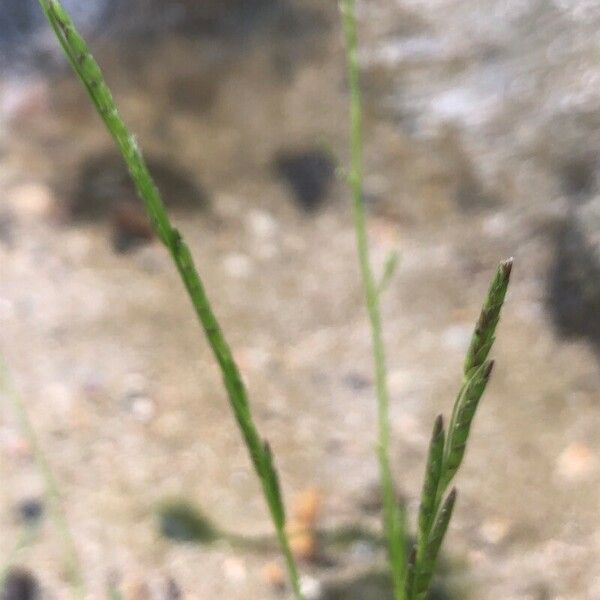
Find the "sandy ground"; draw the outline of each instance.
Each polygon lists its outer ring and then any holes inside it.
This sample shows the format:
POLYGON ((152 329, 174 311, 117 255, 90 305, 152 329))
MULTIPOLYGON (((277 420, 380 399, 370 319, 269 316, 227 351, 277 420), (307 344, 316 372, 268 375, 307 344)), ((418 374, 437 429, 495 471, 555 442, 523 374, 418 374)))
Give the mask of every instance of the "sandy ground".
MULTIPOLYGON (((524 146, 505 140, 503 126, 529 120, 535 109, 510 112, 511 104, 481 120, 447 122, 415 100, 425 91, 419 77, 466 71, 456 56, 389 64, 391 32, 424 27, 418 1, 411 22, 399 8, 378 2, 362 12, 367 109, 366 188, 374 265, 380 270, 388 252, 398 247, 401 263, 383 301, 392 401, 393 469, 414 520, 427 440, 436 413, 449 413, 473 323, 497 261, 515 256, 514 278, 494 351, 498 366, 475 425, 470 449, 458 483, 460 497, 445 552, 453 567, 450 584, 462 599, 599 599, 600 580, 593 566, 600 560, 599 484, 600 370, 592 346, 584 340, 563 340, 554 331, 547 305, 548 276, 554 259, 554 231, 569 203, 551 170, 544 143, 530 163, 523 164, 524 146), (390 106, 403 72, 404 97, 390 106)), ((158 534, 157 506, 167 498, 184 498, 202 508, 221 527, 246 534, 267 534, 271 527, 211 356, 169 260, 157 241, 120 254, 114 250, 112 216, 106 211, 85 222, 71 218, 68 204, 78 194, 93 198, 90 182, 80 180, 87 165, 110 148, 108 138, 69 74, 47 81, 3 80, 4 117, 1 134, 0 347, 60 485, 67 514, 83 564, 91 598, 102 597, 111 578, 120 581, 132 600, 146 583, 151 598, 167 598, 167 580, 172 577, 186 598, 259 599, 281 596, 269 583, 263 567, 279 560, 276 553, 168 542, 158 534)), ((376 528, 379 514, 371 508, 378 473, 374 454, 375 412, 369 334, 359 283, 347 193, 343 183, 334 179, 323 204, 311 212, 303 210, 272 166, 277 152, 304 149, 326 151, 342 164, 346 159, 346 98, 341 39, 333 8, 311 14, 306 30, 297 36, 275 35, 246 40, 242 48, 178 36, 156 40, 142 52, 105 44, 98 50, 125 115, 152 160, 187 173, 187 184, 206 191, 207 207, 176 206, 174 216, 188 240, 246 380, 259 426, 272 444, 289 504, 306 489, 318 488, 322 504, 319 524, 329 527, 350 522, 376 528)), ((0 411, 0 557, 8 556, 21 529, 15 510, 25 499, 44 499, 43 484, 6 393, 0 411)), ((68 597, 60 536, 46 516, 36 541, 19 553, 16 561, 36 574, 46 599, 68 597)), ((335 598, 331 582, 382 563, 379 551, 363 541, 331 553, 332 563, 302 565, 316 598, 335 598)), ((448 2, 450 23, 461 23, 457 5, 448 2)), ((475 69, 467 42, 462 61, 475 69)))

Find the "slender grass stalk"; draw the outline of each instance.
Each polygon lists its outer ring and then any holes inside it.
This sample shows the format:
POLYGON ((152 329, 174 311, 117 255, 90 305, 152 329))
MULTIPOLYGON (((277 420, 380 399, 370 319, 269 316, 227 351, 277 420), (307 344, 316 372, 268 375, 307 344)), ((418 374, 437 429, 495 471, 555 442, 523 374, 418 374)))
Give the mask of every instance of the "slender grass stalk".
MULTIPOLYGON (((400 508, 396 500, 390 464, 390 438, 389 395, 387 378, 385 352, 382 332, 379 290, 371 267, 363 195, 363 153, 362 104, 359 73, 357 24, 356 19, 355 0, 342 0, 341 7, 345 36, 347 59, 347 73, 350 91, 351 165, 348 176, 352 197, 352 207, 360 271, 371 329, 378 410, 378 457, 383 499, 384 522, 395 600, 404 600, 405 594, 406 560, 406 530, 404 509, 400 508)), ((394 264, 388 270, 393 272, 394 264)))
POLYGON ((76 546, 64 511, 62 497, 58 484, 32 424, 21 396, 15 388, 9 375, 8 370, 2 359, 0 359, 0 389, 4 390, 6 396, 10 402, 19 422, 19 426, 29 445, 35 462, 43 478, 46 496, 50 506, 50 511, 56 528, 62 540, 66 557, 66 565, 70 584, 72 588, 73 597, 82 600, 85 596, 85 589, 83 573, 76 546))
POLYGON ((441 414, 436 421, 430 444, 420 506, 418 523, 417 544, 409 569, 409 576, 406 586, 407 600, 422 600, 426 598, 434 573, 437 557, 446 532, 455 502, 456 490, 452 490, 444 501, 444 495, 462 463, 476 410, 490 378, 494 362, 487 359, 495 338, 495 332, 508 287, 512 266, 512 258, 501 263, 492 282, 474 331, 463 367, 463 381, 454 405, 448 429, 445 433, 441 414))
POLYGON ((176 266, 213 353, 220 367, 231 407, 259 479, 286 563, 294 596, 298 600, 302 599, 298 572, 285 527, 285 515, 278 477, 269 445, 259 434, 252 417, 246 390, 231 351, 210 303, 188 247, 181 235, 172 225, 159 192, 150 174, 137 143, 122 119, 99 66, 59 0, 38 0, 71 65, 86 89, 97 111, 107 127, 124 159, 139 195, 143 201, 155 233, 168 250, 176 266))

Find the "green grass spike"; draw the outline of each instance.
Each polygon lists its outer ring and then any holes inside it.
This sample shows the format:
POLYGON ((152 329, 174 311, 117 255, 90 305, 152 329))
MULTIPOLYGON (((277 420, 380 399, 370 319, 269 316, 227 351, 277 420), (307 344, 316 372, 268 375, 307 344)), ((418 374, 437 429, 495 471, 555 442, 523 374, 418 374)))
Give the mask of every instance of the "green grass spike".
POLYGON ((278 480, 272 458, 263 444, 252 418, 245 387, 231 351, 212 308, 188 246, 178 231, 173 227, 161 197, 134 137, 122 119, 100 68, 59 0, 38 0, 68 59, 87 91, 96 109, 114 140, 124 159, 137 191, 143 202, 156 235, 167 248, 176 266, 213 353, 220 367, 231 407, 260 481, 285 559, 294 596, 298 600, 302 599, 298 572, 285 529, 284 516, 278 480))
POLYGON ((508 287, 514 259, 510 258, 500 263, 488 292, 487 297, 474 330, 464 365, 464 375, 483 364, 487 357, 495 340, 495 332, 500 316, 501 309, 503 305, 508 287))

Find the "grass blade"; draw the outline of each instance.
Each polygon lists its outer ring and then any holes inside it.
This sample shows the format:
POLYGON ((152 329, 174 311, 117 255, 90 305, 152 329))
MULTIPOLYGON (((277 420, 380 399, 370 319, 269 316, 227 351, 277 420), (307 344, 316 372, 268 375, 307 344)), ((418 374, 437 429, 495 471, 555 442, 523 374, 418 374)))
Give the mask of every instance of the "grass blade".
POLYGON ((385 261, 382 275, 380 281, 378 285, 378 294, 380 295, 386 290, 390 283, 393 278, 397 268, 399 260, 399 252, 396 250, 390 252, 385 261))
POLYGON ((245 388, 235 361, 205 291, 188 246, 171 223, 163 202, 135 140, 120 116, 110 90, 106 84, 100 68, 59 0, 38 0, 73 68, 79 77, 122 155, 139 195, 144 203, 155 233, 169 251, 177 268, 214 355, 220 367, 229 401, 262 487, 286 562, 295 599, 302 599, 297 569, 285 530, 281 496, 272 458, 262 441, 252 418, 245 388))
POLYGON ((359 74, 357 25, 356 21, 355 0, 344 0, 340 3, 346 44, 348 82, 350 87, 351 165, 348 177, 352 198, 352 209, 356 239, 359 265, 371 330, 378 412, 378 457, 383 500, 384 528, 386 536, 395 600, 405 600, 406 559, 406 537, 405 510, 397 505, 390 464, 390 437, 389 396, 379 300, 379 291, 371 267, 367 234, 365 210, 363 200, 363 154, 362 105, 359 74))
POLYGON ((74 598, 82 600, 86 594, 83 572, 76 545, 67 520, 63 505, 62 495, 57 481, 44 451, 39 441, 23 400, 13 385, 4 362, 0 358, 0 389, 3 389, 7 397, 10 401, 18 419, 20 428, 28 443, 33 455, 35 462, 44 482, 45 494, 49 504, 52 518, 58 532, 61 537, 66 555, 66 567, 74 598))

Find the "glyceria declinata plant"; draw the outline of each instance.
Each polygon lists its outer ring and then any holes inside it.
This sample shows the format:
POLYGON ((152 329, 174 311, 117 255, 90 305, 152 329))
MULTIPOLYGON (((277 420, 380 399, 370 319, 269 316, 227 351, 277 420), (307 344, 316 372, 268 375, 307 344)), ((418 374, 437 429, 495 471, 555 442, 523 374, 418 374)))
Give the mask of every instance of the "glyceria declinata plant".
POLYGON ((171 255, 210 346, 220 368, 230 404, 255 470, 258 476, 286 563, 293 592, 296 600, 302 600, 298 571, 286 530, 286 519, 278 476, 269 444, 260 436, 252 416, 245 386, 240 373, 205 290, 188 246, 177 229, 172 224, 161 197, 134 137, 123 122, 100 68, 90 52, 85 41, 75 27, 70 17, 58 0, 38 0, 71 65, 85 87, 96 109, 114 140, 126 164, 137 191, 144 204, 155 233, 171 255))
MULTIPOLYGON (((440 549, 455 505, 456 489, 448 490, 462 462, 475 412, 491 375, 493 362, 488 359, 508 284, 512 265, 510 260, 501 263, 491 286, 472 338, 463 369, 463 380, 447 429, 441 416, 436 419, 429 449, 418 517, 416 541, 410 550, 405 509, 397 502, 392 474, 390 451, 391 426, 389 415, 389 396, 380 306, 381 292, 391 277, 396 263, 395 255, 388 259, 383 277, 378 281, 371 266, 363 194, 363 134, 355 0, 340 0, 347 52, 347 70, 350 93, 351 159, 349 178, 360 271, 371 329, 377 401, 378 425, 377 449, 383 501, 383 523, 395 600, 424 600, 428 595, 440 549)), ((174 228, 135 139, 124 123, 98 65, 59 0, 38 0, 68 60, 81 81, 122 155, 157 236, 172 257, 222 374, 230 405, 260 482, 286 565, 295 600, 302 600, 299 576, 286 528, 285 511, 277 472, 269 445, 260 435, 253 420, 246 390, 231 351, 210 303, 188 247, 178 230, 174 228)))
POLYGON ((383 525, 387 543, 390 570, 395 600, 424 600, 427 596, 432 580, 438 555, 451 518, 456 499, 456 488, 446 493, 462 462, 475 412, 491 375, 493 363, 487 359, 495 338, 495 331, 508 286, 512 265, 512 259, 501 263, 493 281, 470 343, 464 366, 463 380, 446 433, 441 415, 436 419, 430 444, 417 524, 417 540, 408 557, 406 550, 409 544, 405 511, 396 500, 390 462, 390 434, 389 399, 385 352, 382 332, 380 304, 381 293, 393 273, 396 262, 394 253, 388 259, 379 285, 371 267, 363 194, 363 154, 362 107, 359 66, 356 0, 341 0, 340 6, 345 34, 348 85, 350 92, 351 165, 348 178, 352 196, 352 205, 359 263, 366 305, 371 328, 378 414, 378 431, 377 452, 379 461, 384 517, 383 525))

